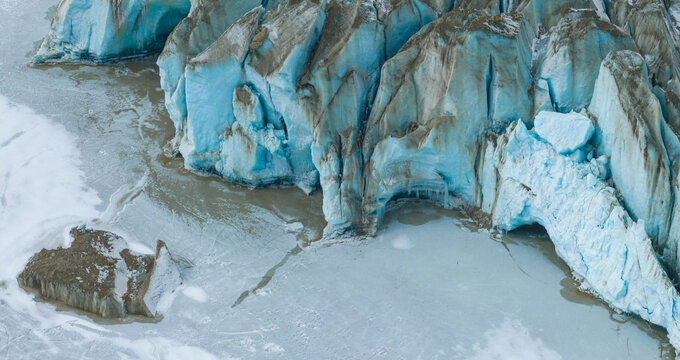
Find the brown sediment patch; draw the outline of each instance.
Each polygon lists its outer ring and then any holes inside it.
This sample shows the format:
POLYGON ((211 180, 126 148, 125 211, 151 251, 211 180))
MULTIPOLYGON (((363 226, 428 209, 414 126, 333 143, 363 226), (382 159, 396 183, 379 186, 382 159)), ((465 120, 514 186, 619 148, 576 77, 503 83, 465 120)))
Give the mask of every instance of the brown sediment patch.
POLYGON ((69 248, 59 247, 55 249, 43 249, 32 257, 17 278, 19 285, 26 290, 37 293, 40 299, 51 302, 60 307, 82 310, 98 317, 119 319, 131 315, 156 316, 144 299, 151 282, 160 250, 166 247, 164 242, 158 240, 156 255, 146 255, 133 252, 127 248, 127 243, 122 237, 110 232, 81 227, 71 229, 70 234, 73 240, 69 248))

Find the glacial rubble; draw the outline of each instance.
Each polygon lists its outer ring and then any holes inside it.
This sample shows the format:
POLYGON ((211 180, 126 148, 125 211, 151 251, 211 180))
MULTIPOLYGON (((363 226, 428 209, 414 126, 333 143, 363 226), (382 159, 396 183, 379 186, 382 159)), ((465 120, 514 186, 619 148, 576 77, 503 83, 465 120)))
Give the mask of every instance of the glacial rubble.
POLYGON ((107 318, 121 318, 127 315, 160 316, 169 301, 172 293, 182 282, 178 266, 173 260, 164 242, 159 239, 155 255, 146 255, 137 253, 129 249, 126 241, 118 235, 105 231, 89 229, 81 226, 70 230, 72 241, 69 247, 51 250, 43 249, 31 258, 23 271, 18 277, 19 284, 25 288, 37 291, 42 298, 60 302, 69 306, 107 318))
MULTIPOLYGON (((668 329, 671 342, 680 350, 676 303, 680 301, 674 282, 680 274, 680 215, 678 170, 680 151, 680 85, 679 81, 680 3, 674 0, 456 0, 282 0, 278 1, 194 0, 187 15, 170 34, 158 62, 165 102, 176 131, 168 151, 182 157, 187 169, 214 174, 249 187, 295 185, 307 193, 321 188, 327 236, 375 233, 390 202, 400 198, 425 198, 447 206, 472 206, 490 215, 496 228, 510 230, 524 224, 539 223, 547 230, 558 252, 584 286, 620 311, 633 313, 668 329)), ((105 29, 112 16, 81 10, 95 5, 64 0, 43 46, 69 55, 52 57, 54 61, 105 60, 130 55, 114 46, 90 42, 83 31, 69 33, 73 40, 56 42, 54 32, 73 22, 84 28, 105 29), (72 52, 67 44, 87 44, 72 52)), ((113 32, 121 44, 129 41, 124 32, 113 32)), ((175 11, 172 1, 158 13, 175 11)), ((42 47, 36 56, 37 63, 45 59, 42 47)), ((140 26, 138 21, 119 28, 140 26)))

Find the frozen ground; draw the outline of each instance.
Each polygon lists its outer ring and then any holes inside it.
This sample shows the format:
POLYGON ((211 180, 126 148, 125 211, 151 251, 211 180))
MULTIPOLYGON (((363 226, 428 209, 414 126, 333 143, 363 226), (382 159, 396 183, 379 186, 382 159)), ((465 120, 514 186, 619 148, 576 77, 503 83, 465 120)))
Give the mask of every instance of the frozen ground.
POLYGON ((0 0, 0 114, 0 264, 0 359, 25 359, 51 356, 60 358, 225 359, 231 358, 390 359, 652 359, 672 356, 663 331, 639 321, 611 313, 602 303, 577 291, 546 237, 522 231, 497 240, 486 233, 466 230, 460 215, 422 203, 388 212, 384 225, 375 239, 315 242, 324 227, 320 194, 306 196, 296 189, 251 191, 184 171, 181 160, 169 160, 160 155, 162 146, 175 132, 164 110, 154 61, 101 67, 62 66, 33 68, 26 66, 47 30, 56 0, 0 0), (16 286, 15 276, 31 254, 43 247, 60 245, 68 226, 84 222, 125 235, 139 248, 153 248, 157 237, 166 241, 171 251, 190 265, 185 274, 186 282, 161 322, 107 323, 34 300, 16 286))

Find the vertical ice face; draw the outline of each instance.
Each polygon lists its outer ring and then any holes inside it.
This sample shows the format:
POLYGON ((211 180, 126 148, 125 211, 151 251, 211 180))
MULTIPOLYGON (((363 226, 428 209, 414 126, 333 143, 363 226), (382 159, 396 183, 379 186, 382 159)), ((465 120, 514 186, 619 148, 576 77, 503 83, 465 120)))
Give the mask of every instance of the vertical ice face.
POLYGON ((636 219, 644 219, 647 233, 654 241, 659 252, 672 259, 677 259, 676 239, 669 239, 668 234, 673 206, 672 176, 669 159, 662 131, 664 121, 659 103, 651 90, 648 82, 645 63, 641 55, 631 51, 617 51, 609 54, 602 64, 589 110, 597 120, 598 128, 598 151, 611 157, 611 174, 616 187, 621 193, 627 210, 636 219))
POLYGON ((183 130, 187 115, 185 87, 185 68, 187 61, 208 47, 235 22, 249 11, 261 5, 260 0, 197 0, 192 2, 191 10, 186 18, 179 23, 169 36, 166 44, 157 62, 161 79, 161 86, 165 93, 165 103, 169 114, 175 125, 177 137, 172 147, 176 152, 180 134, 183 130))
POLYGON ((594 11, 573 11, 564 16, 555 27, 551 29, 541 41, 546 44, 540 47, 537 62, 535 100, 535 111, 546 110, 553 110, 562 112, 579 111, 587 107, 593 94, 593 88, 600 68, 600 64, 610 51, 629 49, 635 49, 635 44, 629 35, 607 21, 600 19, 594 11))
MULTIPOLYGON (((172 98, 167 104, 177 127, 176 147, 190 169, 216 172, 230 180, 253 186, 287 183, 294 184, 309 193, 320 182, 327 195, 324 208, 332 230, 357 226, 360 201, 358 185, 362 174, 361 129, 378 82, 380 65, 416 31, 452 6, 448 1, 426 3, 365 1, 347 2, 333 0, 329 4, 317 1, 285 1, 269 8, 247 13, 201 53, 181 55, 185 65, 183 73, 169 72, 168 79, 178 74, 177 79, 163 84, 179 84, 165 93, 172 98), (239 102, 235 88, 247 89, 263 113, 261 127, 245 127, 234 123, 236 107, 239 102)), ((175 58, 172 40, 167 45, 158 66, 172 68, 172 63, 165 60, 175 58)), ((177 33, 185 26, 180 24, 177 33)))
POLYGON ((365 163, 365 180, 362 209, 363 214, 373 228, 379 223, 386 204, 392 197, 404 194, 428 196, 428 191, 447 198, 451 193, 471 204, 477 204, 480 194, 476 174, 480 153, 480 139, 485 131, 500 131, 513 120, 529 118, 532 104, 529 98, 532 30, 518 13, 493 16, 471 11, 452 11, 419 32, 392 58, 387 61, 382 69, 380 85, 366 126, 363 148, 365 163))
POLYGON ((326 16, 326 0, 304 1, 288 1, 283 2, 275 8, 265 14, 251 45, 251 51, 244 65, 245 80, 260 94, 264 106, 266 119, 275 129, 285 131, 286 151, 292 171, 292 178, 284 182, 292 183, 309 194, 318 183, 318 173, 312 164, 309 144, 312 138, 310 125, 302 115, 296 92, 302 74, 318 42, 326 16))
POLYGON ((633 2, 625 0, 609 0, 607 4, 612 23, 616 24, 629 32, 635 40, 640 53, 644 56, 649 70, 652 86, 658 85, 665 87, 667 82, 674 79, 676 82, 678 74, 680 39, 673 22, 663 1, 653 0, 642 0, 633 2))
MULTIPOLYGON (((332 21, 326 21, 319 42, 319 46, 303 75, 300 96, 305 121, 313 132, 311 147, 311 156, 314 165, 319 172, 321 186, 324 193, 324 213, 329 224, 328 231, 350 228, 356 225, 359 203, 359 181, 362 173, 361 169, 360 132, 372 92, 378 81, 380 65, 384 62, 388 48, 388 38, 385 23, 380 20, 381 12, 373 1, 359 1, 351 3, 334 1, 329 4, 327 15, 332 21)), ((400 21, 409 21, 416 26, 420 20, 414 16, 407 20, 401 13, 400 21)), ((393 14, 402 10, 394 10, 393 14)))
POLYGON ((677 1, 644 0, 633 2, 622 0, 607 1, 607 10, 610 15, 612 23, 619 26, 631 34, 637 45, 637 49, 644 58, 647 66, 649 80, 654 92, 661 102, 662 109, 666 122, 676 134, 680 128, 680 52, 680 29, 678 21, 680 17, 680 6, 677 1))
POLYGON ((257 7, 249 12, 232 25, 214 42, 203 51, 188 61, 182 75, 183 90, 181 95, 187 111, 183 126, 178 129, 179 150, 185 159, 185 164, 189 169, 210 171, 214 169, 219 158, 220 148, 219 138, 224 131, 230 128, 234 120, 232 97, 235 89, 242 81, 241 64, 245 61, 250 41, 254 37, 263 8, 257 7))
POLYGON ((35 63, 68 62, 102 62, 148 54, 162 49, 167 36, 172 30, 189 12, 190 0, 62 0, 52 21, 51 28, 34 58, 35 63))

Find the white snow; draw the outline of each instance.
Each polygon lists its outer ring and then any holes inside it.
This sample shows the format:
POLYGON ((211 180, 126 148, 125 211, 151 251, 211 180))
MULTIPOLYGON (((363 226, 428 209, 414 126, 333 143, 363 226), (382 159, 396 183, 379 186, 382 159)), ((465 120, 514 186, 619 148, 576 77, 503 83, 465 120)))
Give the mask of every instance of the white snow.
POLYGON ((69 224, 76 224, 96 215, 95 207, 100 201, 96 193, 86 186, 83 179, 84 175, 80 168, 79 152, 74 139, 63 126, 35 113, 27 107, 12 103, 0 94, 0 168, 0 250, 0 281, 5 280, 12 283, 24 264, 34 252, 47 245, 57 246, 63 244, 56 241, 69 224), (49 238, 55 239, 48 244, 49 238))
POLYGON ((304 229, 304 225, 300 222, 292 222, 294 223, 289 223, 285 226, 287 231, 290 232, 298 232, 304 229))
POLYGON ((128 248, 134 252, 141 254, 147 255, 154 254, 154 250, 147 245, 143 243, 135 241, 131 241, 129 240, 127 241, 128 245, 128 248))
POLYGON ((562 358, 557 352, 545 346, 540 338, 536 338, 532 337, 528 329, 524 327, 520 320, 506 318, 500 326, 492 328, 485 332, 483 344, 474 344, 474 354, 467 359, 470 360, 561 360, 562 358))
POLYGON ((410 249, 414 246, 412 242, 409 237, 405 234, 400 234, 392 239, 391 242, 392 246, 396 249, 402 250, 406 250, 410 249))
POLYGON ((195 301, 200 303, 204 303, 208 300, 208 296, 206 292, 199 286, 187 285, 182 288, 182 293, 187 297, 195 301))
POLYGON ((111 339, 114 343, 121 347, 126 348, 134 352, 138 359, 149 360, 183 360, 187 359, 198 360, 212 360, 223 359, 228 360, 234 358, 228 357, 223 357, 219 358, 203 349, 197 347, 185 345, 171 339, 160 337, 146 337, 138 340, 129 340, 122 338, 111 339))

